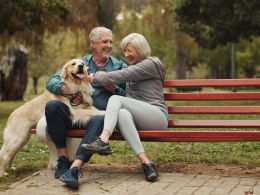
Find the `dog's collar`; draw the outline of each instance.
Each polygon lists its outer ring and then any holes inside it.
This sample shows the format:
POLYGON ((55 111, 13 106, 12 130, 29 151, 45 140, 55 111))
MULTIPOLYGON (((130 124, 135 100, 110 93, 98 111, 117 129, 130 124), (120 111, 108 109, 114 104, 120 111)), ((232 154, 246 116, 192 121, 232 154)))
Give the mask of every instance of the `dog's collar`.
POLYGON ((71 106, 77 106, 83 103, 83 96, 81 92, 77 92, 79 93, 71 94, 63 94, 63 96, 67 97, 69 99, 71 106), (75 100, 78 95, 80 98, 80 102, 79 103, 75 103, 74 100, 75 100))

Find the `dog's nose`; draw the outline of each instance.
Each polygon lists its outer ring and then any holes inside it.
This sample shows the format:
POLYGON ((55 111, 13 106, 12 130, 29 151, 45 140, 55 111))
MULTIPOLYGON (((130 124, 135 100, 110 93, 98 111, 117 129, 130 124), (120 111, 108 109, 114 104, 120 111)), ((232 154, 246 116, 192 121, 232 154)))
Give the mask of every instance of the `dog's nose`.
POLYGON ((78 66, 79 71, 80 70, 83 70, 83 66, 85 65, 81 64, 78 66))

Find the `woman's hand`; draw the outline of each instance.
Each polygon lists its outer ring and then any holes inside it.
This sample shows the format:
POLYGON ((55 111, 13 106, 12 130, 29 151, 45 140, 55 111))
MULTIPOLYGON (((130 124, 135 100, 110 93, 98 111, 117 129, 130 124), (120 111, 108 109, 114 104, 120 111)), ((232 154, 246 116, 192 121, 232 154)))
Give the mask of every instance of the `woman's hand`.
MULTIPOLYGON (((95 75, 95 74, 91 73, 88 75, 88 79, 90 83, 94 83, 93 82, 95 75)), ((104 71, 99 71, 95 72, 99 74, 97 75, 100 76, 102 74, 106 74, 106 72, 104 71)))

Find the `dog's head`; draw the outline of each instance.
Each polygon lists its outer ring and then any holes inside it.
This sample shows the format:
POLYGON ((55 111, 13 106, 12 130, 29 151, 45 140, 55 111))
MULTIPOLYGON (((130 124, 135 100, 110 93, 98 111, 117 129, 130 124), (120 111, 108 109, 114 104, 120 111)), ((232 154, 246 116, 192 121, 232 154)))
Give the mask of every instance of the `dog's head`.
POLYGON ((63 66, 61 73, 61 79, 62 81, 69 80, 73 82, 78 83, 89 81, 87 76, 88 74, 88 67, 84 62, 83 60, 79 59, 73 59, 69 61, 63 66))

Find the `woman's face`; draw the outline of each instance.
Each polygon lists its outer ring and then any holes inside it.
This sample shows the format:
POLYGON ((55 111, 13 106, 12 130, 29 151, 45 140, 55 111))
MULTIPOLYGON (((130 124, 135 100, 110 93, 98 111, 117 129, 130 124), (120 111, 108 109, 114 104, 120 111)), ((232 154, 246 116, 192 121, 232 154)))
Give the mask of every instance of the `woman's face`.
POLYGON ((135 48, 136 47, 133 47, 131 43, 128 43, 124 49, 124 55, 126 59, 128 62, 128 64, 132 65, 138 63, 136 62, 140 61, 141 57, 140 55, 135 48))

